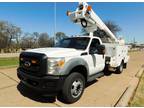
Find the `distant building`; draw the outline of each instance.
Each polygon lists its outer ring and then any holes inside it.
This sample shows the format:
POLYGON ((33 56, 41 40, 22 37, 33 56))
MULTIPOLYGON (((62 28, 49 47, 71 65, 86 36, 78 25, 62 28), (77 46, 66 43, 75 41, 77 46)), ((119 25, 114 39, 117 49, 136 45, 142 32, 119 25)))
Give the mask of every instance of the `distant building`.
POLYGON ((132 43, 128 43, 130 44, 127 44, 129 48, 129 50, 144 50, 144 44, 132 43))

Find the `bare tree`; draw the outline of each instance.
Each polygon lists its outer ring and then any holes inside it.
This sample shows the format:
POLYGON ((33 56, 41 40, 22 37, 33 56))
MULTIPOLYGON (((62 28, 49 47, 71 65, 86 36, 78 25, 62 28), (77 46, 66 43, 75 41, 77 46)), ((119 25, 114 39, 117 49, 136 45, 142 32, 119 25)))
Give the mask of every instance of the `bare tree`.
POLYGON ((9 38, 8 47, 10 47, 12 40, 12 39, 16 39, 18 45, 19 43, 19 37, 20 37, 22 32, 20 28, 12 24, 8 23, 7 24, 5 30, 6 28, 6 32, 9 38))
POLYGON ((46 33, 41 33, 39 37, 38 42, 40 47, 48 47, 52 46, 52 43, 50 39, 48 34, 46 33))
POLYGON ((22 31, 21 31, 20 27, 18 27, 12 24, 5 21, 0 21, 0 33, 1 37, 0 38, 1 42, 1 46, 2 44, 4 49, 4 47, 7 48, 5 47, 9 48, 13 46, 13 45, 17 47, 19 46, 19 42, 22 31), (16 40, 14 41, 12 43, 12 40, 16 40), (17 45, 14 45, 15 44, 17 45))
POLYGON ((57 32, 56 35, 56 40, 57 42, 64 38, 69 37, 67 36, 66 36, 64 32, 57 32))
POLYGON ((0 53, 1 51, 1 50, 7 47, 8 43, 8 37, 5 32, 5 27, 6 23, 4 21, 0 21, 0 53))
POLYGON ((33 32, 32 35, 34 39, 34 46, 35 48, 39 47, 38 38, 39 40, 40 35, 41 34, 37 32, 33 32))
POLYGON ((120 29, 119 24, 118 26, 115 22, 108 20, 109 21, 105 21, 106 26, 110 29, 111 32, 116 35, 117 33, 121 31, 121 27, 120 29))
POLYGON ((3 34, 0 32, 0 49, 6 48, 6 47, 8 43, 8 37, 3 34))
POLYGON ((31 36, 33 35, 29 33, 25 33, 21 40, 21 48, 23 49, 34 48, 34 45, 35 41, 33 36, 31 36))

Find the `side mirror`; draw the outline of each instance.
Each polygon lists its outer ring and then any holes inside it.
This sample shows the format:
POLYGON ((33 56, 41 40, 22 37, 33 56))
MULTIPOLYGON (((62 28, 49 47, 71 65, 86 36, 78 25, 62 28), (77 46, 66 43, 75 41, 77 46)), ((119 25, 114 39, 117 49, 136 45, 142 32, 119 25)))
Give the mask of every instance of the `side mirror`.
POLYGON ((104 55, 105 53, 105 46, 103 45, 98 45, 97 50, 98 50, 98 54, 100 54, 104 55))

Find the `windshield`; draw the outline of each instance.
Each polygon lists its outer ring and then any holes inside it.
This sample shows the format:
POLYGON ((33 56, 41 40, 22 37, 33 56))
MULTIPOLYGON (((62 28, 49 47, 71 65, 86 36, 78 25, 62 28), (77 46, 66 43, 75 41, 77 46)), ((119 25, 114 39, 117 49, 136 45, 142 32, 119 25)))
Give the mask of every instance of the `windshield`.
POLYGON ((69 48, 73 48, 77 49, 84 50, 86 49, 89 42, 90 38, 86 37, 75 37, 73 38, 67 38, 63 39, 56 44, 55 47, 69 48))

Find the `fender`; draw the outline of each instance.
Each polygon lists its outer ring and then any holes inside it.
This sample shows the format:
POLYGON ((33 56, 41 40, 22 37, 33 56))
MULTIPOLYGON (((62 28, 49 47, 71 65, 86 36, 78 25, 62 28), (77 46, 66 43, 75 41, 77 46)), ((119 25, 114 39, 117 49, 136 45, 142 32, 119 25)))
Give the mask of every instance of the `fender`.
POLYGON ((73 58, 71 59, 67 62, 66 63, 60 73, 62 74, 60 75, 68 75, 73 68, 77 66, 81 65, 85 67, 86 67, 87 71, 87 75, 89 75, 89 68, 87 62, 81 58, 73 58))

